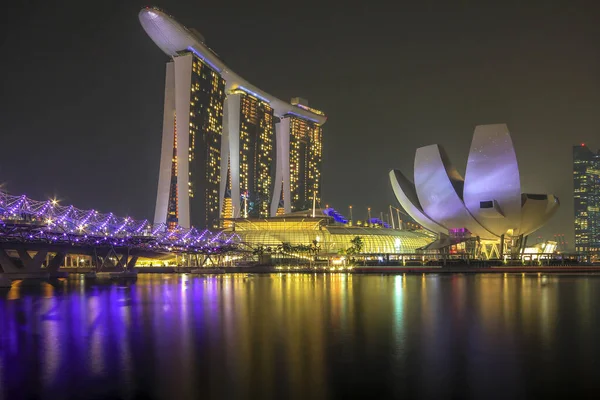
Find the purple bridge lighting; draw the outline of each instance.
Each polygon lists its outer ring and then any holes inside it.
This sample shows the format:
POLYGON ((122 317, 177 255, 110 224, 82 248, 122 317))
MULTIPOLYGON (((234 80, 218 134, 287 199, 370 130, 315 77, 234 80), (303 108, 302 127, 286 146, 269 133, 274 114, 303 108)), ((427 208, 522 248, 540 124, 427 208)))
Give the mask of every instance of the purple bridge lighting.
POLYGON ((151 257, 169 254, 201 255, 205 257, 215 256, 236 250, 240 244, 239 236, 234 233, 200 231, 194 228, 186 229, 179 227, 168 229, 166 224, 152 224, 145 220, 136 220, 129 217, 120 217, 110 213, 101 213, 95 210, 82 210, 70 205, 64 206, 55 200, 40 201, 31 199, 24 195, 16 196, 0 191, 0 267, 4 273, 45 268, 58 269, 67 254, 82 254, 91 256, 97 270, 106 266, 125 269, 133 269, 138 257, 151 257))

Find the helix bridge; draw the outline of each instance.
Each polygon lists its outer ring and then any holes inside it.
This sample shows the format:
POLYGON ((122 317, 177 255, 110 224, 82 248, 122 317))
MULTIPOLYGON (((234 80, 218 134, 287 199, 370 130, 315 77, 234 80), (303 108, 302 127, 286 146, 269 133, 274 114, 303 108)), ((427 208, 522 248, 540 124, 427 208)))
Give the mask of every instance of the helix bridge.
POLYGON ((222 254, 236 250, 240 242, 238 235, 221 231, 215 232, 193 228, 187 229, 177 226, 172 228, 163 223, 154 225, 147 220, 138 220, 128 217, 122 217, 109 213, 102 213, 95 210, 82 210, 70 205, 61 205, 58 201, 53 199, 42 201, 31 199, 24 195, 16 196, 0 190, 0 265, 5 271, 14 267, 14 254, 18 254, 18 267, 22 266, 43 264, 42 259, 48 264, 48 255, 54 255, 57 259, 53 264, 58 264, 68 254, 84 254, 102 260, 112 256, 122 268, 133 268, 138 257, 152 257, 157 255, 180 254, 199 254, 205 256, 222 254))

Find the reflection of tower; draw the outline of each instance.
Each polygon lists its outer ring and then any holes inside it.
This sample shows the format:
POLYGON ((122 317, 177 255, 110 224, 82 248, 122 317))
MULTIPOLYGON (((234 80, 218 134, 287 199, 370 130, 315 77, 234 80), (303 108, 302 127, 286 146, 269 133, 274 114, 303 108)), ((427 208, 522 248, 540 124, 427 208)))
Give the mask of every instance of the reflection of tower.
POLYGON ((219 213, 218 191, 220 178, 220 155, 224 90, 224 81, 220 75, 201 59, 189 52, 180 52, 167 64, 161 160, 155 222, 160 223, 166 221, 171 225, 179 224, 184 227, 195 226, 213 228, 218 227, 219 213))

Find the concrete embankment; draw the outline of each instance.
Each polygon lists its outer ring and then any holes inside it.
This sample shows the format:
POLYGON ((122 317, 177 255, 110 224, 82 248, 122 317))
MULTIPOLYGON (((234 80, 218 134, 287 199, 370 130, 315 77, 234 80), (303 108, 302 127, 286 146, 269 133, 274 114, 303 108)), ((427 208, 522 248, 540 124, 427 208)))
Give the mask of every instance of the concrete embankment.
POLYGON ((383 274, 387 273, 391 274, 406 273, 464 273, 600 273, 600 266, 513 266, 491 267, 472 267, 464 266, 442 267, 420 267, 416 266, 410 267, 397 266, 399 267, 390 266, 388 267, 355 267, 353 273, 362 273, 367 274, 372 273, 383 274))
MULTIPOLYGON (((440 274, 463 273, 586 273, 600 273, 600 265, 575 266, 504 266, 486 267, 465 265, 463 266, 364 266, 330 268, 330 267, 286 266, 248 266, 215 268, 165 267, 143 267, 135 268, 136 273, 188 273, 192 274, 237 273, 345 273, 370 274, 397 274, 401 273, 416 274, 440 274)), ((89 271, 80 269, 67 271, 71 273, 84 273, 89 271)))

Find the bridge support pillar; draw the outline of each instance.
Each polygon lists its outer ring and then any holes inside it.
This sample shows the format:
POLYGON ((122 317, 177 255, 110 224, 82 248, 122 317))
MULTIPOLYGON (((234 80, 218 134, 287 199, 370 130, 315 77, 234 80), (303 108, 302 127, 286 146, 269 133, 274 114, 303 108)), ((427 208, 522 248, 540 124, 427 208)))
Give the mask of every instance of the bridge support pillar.
POLYGON ((5 249, 0 249, 0 265, 6 277, 11 277, 14 279, 32 279, 47 278, 48 274, 42 268, 43 262, 44 262, 49 251, 45 250, 38 250, 32 258, 26 249, 22 248, 15 249, 19 257, 18 262, 15 262, 15 259, 11 257, 5 249))
POLYGON ((44 261, 46 258, 48 251, 46 250, 39 250, 32 258, 29 254, 26 249, 17 249, 17 252, 25 270, 25 272, 40 272, 44 261))
POLYGON ((129 268, 129 248, 128 248, 124 251, 126 252, 120 256, 122 257, 118 257, 118 262, 117 267, 126 270, 130 269, 129 268))
POLYGON ((99 272, 104 269, 112 270, 116 267, 121 269, 121 261, 119 256, 118 256, 113 248, 103 251, 95 251, 92 257, 93 262, 97 272, 99 272), (111 260, 111 256, 117 260, 116 264, 111 260))
POLYGON ((0 249, 0 268, 1 266, 3 272, 6 273, 14 273, 21 272, 19 268, 15 265, 13 261, 9 256, 5 249, 0 249))
POLYGON ((102 263, 102 262, 96 251, 95 249, 91 257, 91 264, 95 271, 99 271, 101 269, 102 263))
POLYGON ((129 271, 133 271, 138 259, 138 256, 132 256, 127 263, 127 268, 125 268, 129 271))
POLYGON ((64 263, 66 255, 66 253, 62 252, 57 252, 54 257, 51 258, 49 262, 47 267, 50 272, 56 272, 64 263))
POLYGON ((112 248, 108 250, 95 250, 91 256, 92 260, 92 264, 97 272, 106 269, 110 271, 119 270, 123 270, 132 271, 134 268, 139 256, 131 256, 129 249, 116 249, 112 248))
POLYGON ((126 268, 128 261, 128 256, 129 255, 125 254, 120 256, 117 256, 117 261, 116 268, 121 269, 126 269, 126 268))

